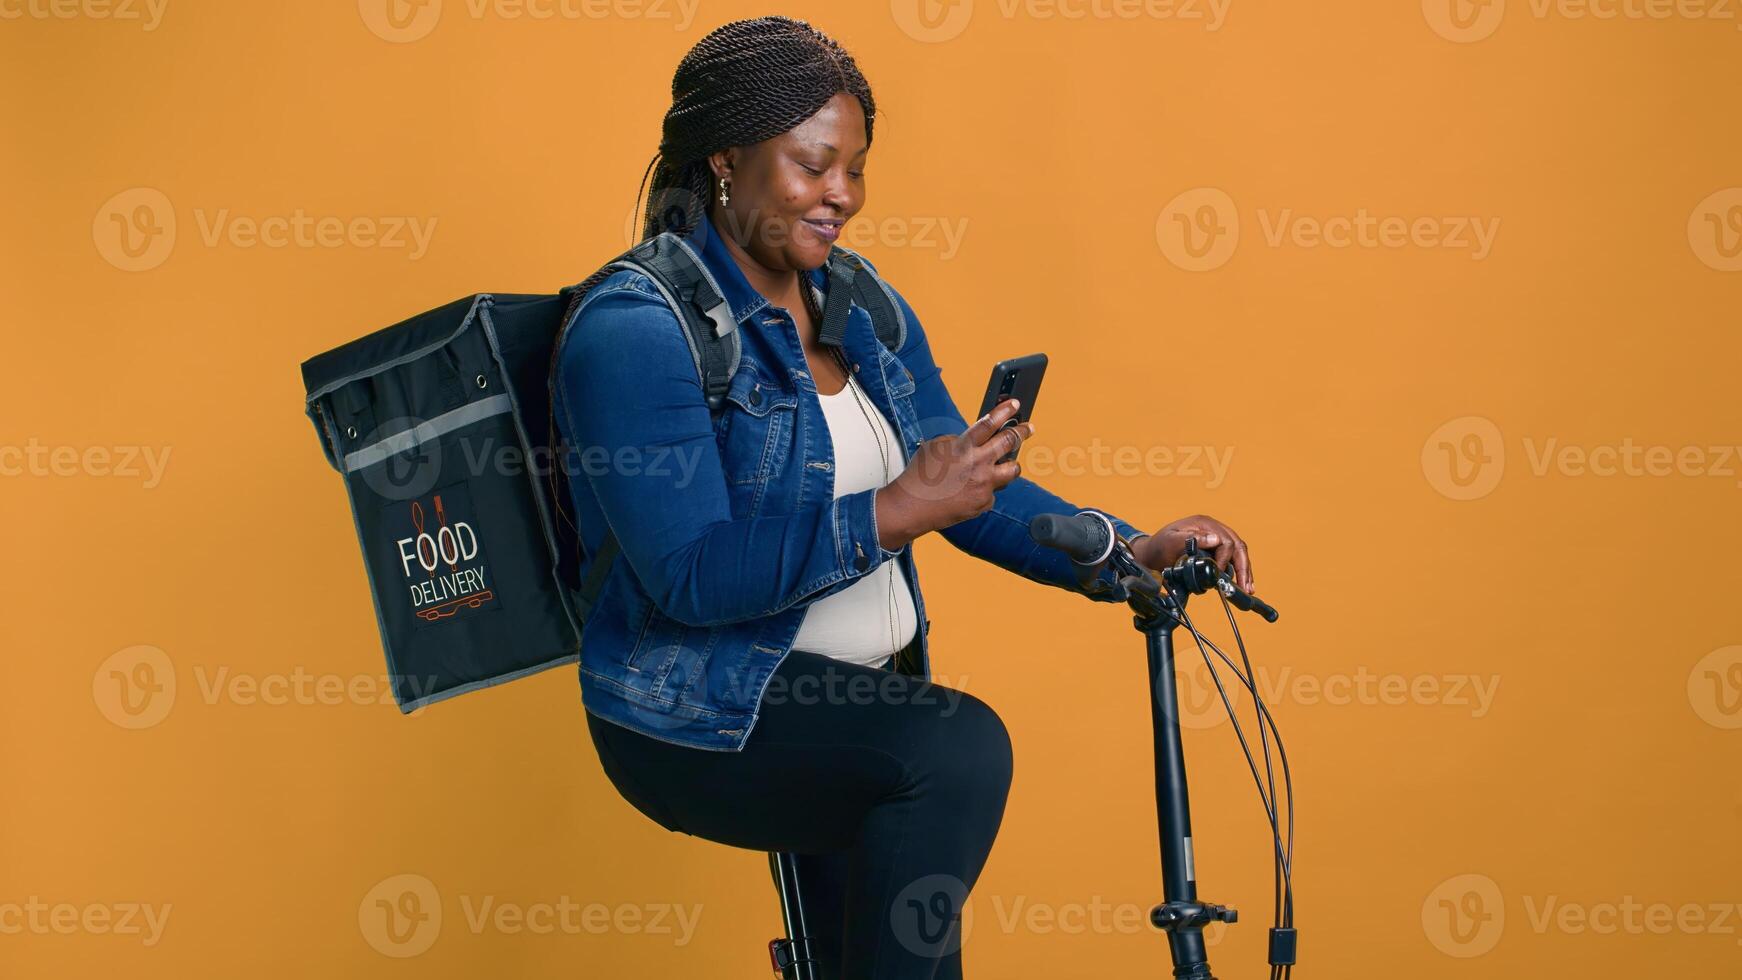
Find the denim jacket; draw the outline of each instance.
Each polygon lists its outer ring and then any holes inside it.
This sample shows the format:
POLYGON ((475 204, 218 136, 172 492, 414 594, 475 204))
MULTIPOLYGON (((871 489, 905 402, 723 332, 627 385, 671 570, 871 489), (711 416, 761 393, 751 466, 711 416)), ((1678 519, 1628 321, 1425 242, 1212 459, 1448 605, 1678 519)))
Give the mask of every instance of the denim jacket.
MULTIPOLYGON (((665 741, 710 750, 740 751, 755 724, 763 690, 798 632, 808 604, 840 590, 889 561, 900 561, 922 629, 893 668, 930 678, 929 625, 911 544, 893 552, 880 547, 872 489, 834 498, 831 436, 793 317, 751 286, 706 217, 687 239, 727 301, 740 334, 741 358, 719 415, 710 415, 685 332, 650 277, 622 269, 592 288, 558 351, 553 401, 571 478, 571 508, 587 554, 596 554, 608 521, 622 548, 583 629, 579 670, 584 708, 601 718, 665 741)), ((946 389, 917 315, 891 287, 903 323, 898 353, 878 341, 868 311, 853 305, 842 346, 857 382, 900 435, 902 460, 909 459, 922 441, 969 427, 946 389)), ((1033 543, 1027 527, 1032 516, 1083 510, 1020 476, 996 492, 993 509, 940 531, 954 547, 1030 579, 1088 596, 1066 554, 1033 543)), ((1129 539, 1144 533, 1109 513, 1117 532, 1129 539)), ((826 270, 807 274, 826 297, 826 270)))

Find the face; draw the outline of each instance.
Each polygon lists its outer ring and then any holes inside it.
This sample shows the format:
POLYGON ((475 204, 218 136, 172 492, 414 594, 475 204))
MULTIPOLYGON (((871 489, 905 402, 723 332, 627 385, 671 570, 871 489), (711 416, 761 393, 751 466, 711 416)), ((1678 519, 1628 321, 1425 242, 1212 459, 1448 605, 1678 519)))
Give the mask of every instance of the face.
POLYGON ((715 229, 738 245, 754 262, 773 272, 816 269, 826 263, 831 245, 845 223, 863 207, 866 195, 864 172, 868 150, 864 113, 857 98, 842 91, 796 128, 757 144, 727 149, 708 158, 714 174, 708 214, 715 229), (728 205, 719 204, 719 178, 728 179, 728 205))

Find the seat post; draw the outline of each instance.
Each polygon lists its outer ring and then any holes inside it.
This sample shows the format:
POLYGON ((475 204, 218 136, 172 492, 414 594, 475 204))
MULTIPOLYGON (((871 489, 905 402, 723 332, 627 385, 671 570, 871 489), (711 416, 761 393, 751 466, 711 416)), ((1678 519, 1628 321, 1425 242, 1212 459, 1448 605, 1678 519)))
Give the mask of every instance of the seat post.
POLYGON ((768 948, 775 975, 783 980, 819 980, 808 934, 796 864, 798 855, 788 852, 769 852, 770 866, 780 902, 785 938, 771 939, 768 948))

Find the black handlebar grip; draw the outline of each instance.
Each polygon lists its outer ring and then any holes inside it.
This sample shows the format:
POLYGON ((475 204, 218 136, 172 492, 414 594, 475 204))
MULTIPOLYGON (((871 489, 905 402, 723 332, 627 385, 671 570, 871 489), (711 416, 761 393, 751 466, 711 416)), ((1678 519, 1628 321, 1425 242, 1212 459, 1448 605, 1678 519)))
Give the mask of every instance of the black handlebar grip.
POLYGON ((1107 523, 1098 518, 1086 515, 1068 515, 1042 514, 1031 520, 1029 528, 1032 539, 1042 545, 1064 551, 1077 564, 1090 564, 1101 558, 1108 549, 1107 523))

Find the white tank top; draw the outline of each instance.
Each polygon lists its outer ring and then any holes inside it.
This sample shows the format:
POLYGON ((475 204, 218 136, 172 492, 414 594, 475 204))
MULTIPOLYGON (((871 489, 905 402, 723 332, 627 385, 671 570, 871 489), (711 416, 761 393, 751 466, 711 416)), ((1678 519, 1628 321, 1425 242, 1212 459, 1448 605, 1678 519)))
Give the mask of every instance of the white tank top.
MULTIPOLYGON (((906 646, 917 633, 917 614, 907 579, 897 560, 889 559, 845 588, 809 604, 792 647, 872 667, 882 667, 896 650, 906 646)), ((834 450, 834 497, 839 498, 851 493, 883 487, 906 467, 898 435, 868 396, 849 378, 848 385, 834 395, 819 394, 834 450), (866 416, 867 411, 881 430, 882 452, 866 416), (888 457, 886 479, 884 455, 888 457)))

